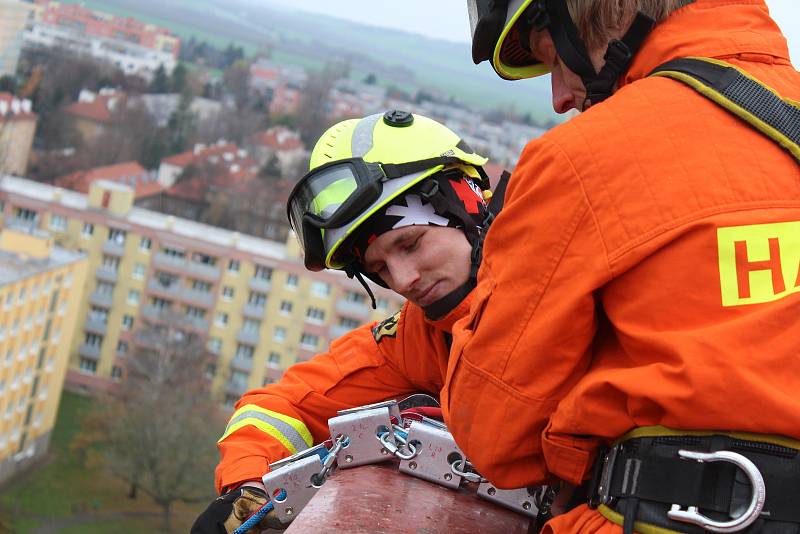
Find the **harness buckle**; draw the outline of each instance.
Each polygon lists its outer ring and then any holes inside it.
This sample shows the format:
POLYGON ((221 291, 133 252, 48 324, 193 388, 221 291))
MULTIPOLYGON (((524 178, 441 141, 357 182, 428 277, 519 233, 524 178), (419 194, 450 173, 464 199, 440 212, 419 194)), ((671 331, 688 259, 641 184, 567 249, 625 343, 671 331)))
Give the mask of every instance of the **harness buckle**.
POLYGON ((611 485, 614 468, 617 457, 622 447, 621 443, 609 448, 604 452, 602 460, 598 460, 600 466, 594 477, 592 484, 593 488, 590 494, 589 505, 592 508, 596 508, 602 504, 607 505, 611 503, 613 499, 611 496, 611 485))
POLYGON ((695 525, 713 532, 728 533, 741 531, 753 523, 759 516, 764 506, 766 496, 765 483, 759 470, 753 462, 741 454, 725 450, 707 453, 684 450, 679 450, 678 453, 681 458, 701 462, 727 462, 732 463, 744 472, 749 479, 752 489, 752 496, 749 504, 745 512, 729 521, 715 521, 699 513, 697 506, 689 506, 683 510, 679 504, 672 504, 667 516, 673 520, 695 525))

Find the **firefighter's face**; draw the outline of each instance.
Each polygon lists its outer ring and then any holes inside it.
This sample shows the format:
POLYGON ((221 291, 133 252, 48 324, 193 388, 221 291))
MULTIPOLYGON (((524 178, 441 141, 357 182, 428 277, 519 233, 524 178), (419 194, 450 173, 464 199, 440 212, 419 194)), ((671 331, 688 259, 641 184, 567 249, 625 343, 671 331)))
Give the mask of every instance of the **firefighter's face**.
POLYGON ((435 302, 466 282, 469 276, 471 247, 462 231, 456 228, 432 226, 408 226, 383 233, 368 246, 364 256, 364 261, 367 271, 379 275, 393 290, 413 303, 423 307, 435 302))
MULTIPOLYGON (((530 35, 530 44, 533 55, 545 64, 551 72, 552 105, 555 112, 561 114, 573 109, 580 111, 585 111, 586 89, 579 75, 575 73, 566 66, 556 52, 555 46, 548 29, 540 32, 532 31, 530 35)), ((604 62, 604 50, 589 50, 589 56, 597 71, 604 62)))

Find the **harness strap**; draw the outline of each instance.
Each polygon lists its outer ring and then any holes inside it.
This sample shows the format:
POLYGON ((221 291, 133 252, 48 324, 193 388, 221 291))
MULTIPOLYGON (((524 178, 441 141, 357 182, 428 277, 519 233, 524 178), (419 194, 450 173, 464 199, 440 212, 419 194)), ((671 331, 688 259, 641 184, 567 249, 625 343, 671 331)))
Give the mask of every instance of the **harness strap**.
POLYGON ((651 71, 650 76, 668 77, 684 83, 749 124, 790 152, 792 156, 800 162, 800 104, 782 97, 775 91, 737 67, 715 59, 696 57, 674 59, 651 71))

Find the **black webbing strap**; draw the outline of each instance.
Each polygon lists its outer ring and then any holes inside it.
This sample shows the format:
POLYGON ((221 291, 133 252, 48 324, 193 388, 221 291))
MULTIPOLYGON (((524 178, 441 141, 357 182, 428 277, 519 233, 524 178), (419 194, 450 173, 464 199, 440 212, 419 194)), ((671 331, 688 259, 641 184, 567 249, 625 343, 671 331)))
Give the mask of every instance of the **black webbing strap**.
POLYGON ((800 507, 798 503, 798 483, 800 479, 800 454, 797 450, 761 442, 746 441, 723 436, 682 436, 678 437, 635 438, 616 446, 612 461, 604 464, 609 485, 607 494, 613 501, 631 498, 670 505, 677 504, 683 507, 695 506, 702 510, 728 514, 735 508, 750 499, 751 491, 744 475, 734 464, 727 462, 700 462, 679 458, 678 450, 708 451, 727 450, 743 455, 756 465, 765 482, 766 496, 763 515, 771 521, 800 522, 800 507))
POLYGON ((683 82, 746 122, 790 152, 800 162, 800 106, 780 96, 764 85, 733 66, 704 58, 681 58, 662 64, 651 72, 650 76, 664 76, 683 82))

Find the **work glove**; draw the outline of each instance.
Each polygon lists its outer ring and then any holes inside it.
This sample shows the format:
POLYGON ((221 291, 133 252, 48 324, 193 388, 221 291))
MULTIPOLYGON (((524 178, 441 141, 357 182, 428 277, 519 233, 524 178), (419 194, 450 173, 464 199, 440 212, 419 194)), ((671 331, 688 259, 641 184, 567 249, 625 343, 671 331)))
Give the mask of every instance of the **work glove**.
MULTIPOLYGON (((267 501, 265 492, 259 488, 247 486, 235 489, 215 499, 196 520, 191 529, 190 534, 231 534, 251 516, 264 506, 267 501)), ((278 518, 273 509, 258 523, 256 528, 250 529, 247 534, 258 534, 261 530, 272 529, 281 531, 286 529, 288 525, 283 525, 278 518)))

